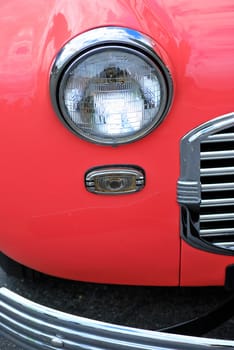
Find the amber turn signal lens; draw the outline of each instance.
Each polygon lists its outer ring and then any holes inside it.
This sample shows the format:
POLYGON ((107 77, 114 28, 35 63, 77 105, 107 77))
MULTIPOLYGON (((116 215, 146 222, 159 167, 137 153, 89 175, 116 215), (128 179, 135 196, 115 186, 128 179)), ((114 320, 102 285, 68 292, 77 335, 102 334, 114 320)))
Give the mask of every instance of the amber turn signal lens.
POLYGON ((88 191, 93 193, 100 194, 125 194, 137 192, 143 188, 145 183, 145 178, 143 170, 138 168, 130 167, 104 167, 92 170, 87 173, 85 179, 85 184, 88 191))

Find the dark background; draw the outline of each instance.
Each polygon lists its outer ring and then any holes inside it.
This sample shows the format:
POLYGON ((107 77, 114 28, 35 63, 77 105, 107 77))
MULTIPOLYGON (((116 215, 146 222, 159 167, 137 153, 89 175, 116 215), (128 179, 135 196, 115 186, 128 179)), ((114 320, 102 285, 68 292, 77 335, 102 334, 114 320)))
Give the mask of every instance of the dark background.
MULTIPOLYGON (((69 281, 43 276, 39 281, 33 282, 7 277, 0 268, 0 286, 5 286, 21 295, 34 301, 59 310, 77 315, 117 324, 154 330, 188 320, 210 310, 221 303, 227 298, 231 296, 233 292, 229 292, 220 287, 212 287, 204 288, 146 287, 124 286, 102 285, 69 281)), ((234 340, 234 317, 221 326, 205 335, 207 337, 229 339, 234 340)), ((13 344, 0 337, 0 350, 21 349, 13 344)))

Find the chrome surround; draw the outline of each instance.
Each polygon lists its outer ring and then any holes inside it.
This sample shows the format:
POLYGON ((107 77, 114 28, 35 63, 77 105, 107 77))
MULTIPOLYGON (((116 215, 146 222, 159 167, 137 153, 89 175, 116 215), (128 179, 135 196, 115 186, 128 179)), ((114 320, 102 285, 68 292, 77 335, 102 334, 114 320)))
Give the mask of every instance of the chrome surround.
POLYGON ((89 192, 97 194, 111 195, 128 194, 137 192, 143 189, 145 184, 145 178, 144 171, 139 168, 128 166, 103 166, 103 167, 92 169, 86 173, 85 178, 85 182, 86 188, 89 192), (121 187, 119 190, 115 189, 102 191, 95 186, 96 179, 103 176, 111 176, 116 177, 114 176, 123 177, 127 176, 133 178, 133 182, 135 182, 135 188, 130 188, 127 190, 121 190, 121 187))
MULTIPOLYGON (((234 113, 229 113, 209 121, 192 130, 181 139, 181 171, 177 186, 177 200, 181 207, 181 235, 187 242, 199 248, 210 251, 222 254, 233 255, 234 251, 229 247, 234 247, 234 243, 228 244, 207 243, 205 237, 211 234, 211 230, 207 229, 200 229, 200 222, 208 222, 221 220, 225 221, 234 219, 233 214, 216 214, 200 215, 200 209, 206 207, 215 207, 219 205, 223 206, 234 205, 234 198, 214 199, 202 199, 200 194, 212 191, 225 191, 234 190, 234 182, 214 183, 203 184, 200 180, 200 176, 219 176, 226 175, 231 176, 234 172, 234 167, 230 166, 226 168, 221 167, 200 169, 200 162, 204 160, 223 159, 232 159, 234 156, 234 151, 216 151, 204 152, 200 150, 200 145, 205 144, 225 142, 230 142, 234 141, 234 133, 222 134, 221 131, 228 129, 234 126, 234 113)), ((213 229, 214 235, 217 234, 234 234, 233 228, 229 229, 227 228, 226 232, 222 229, 213 229)))
MULTIPOLYGON (((198 188, 199 187, 200 167, 200 143, 204 140, 211 140, 214 133, 218 132, 233 125, 234 125, 234 113, 229 113, 217 118, 211 120, 199 126, 191 131, 182 138, 181 143, 181 172, 179 182, 181 184, 189 182, 197 183, 198 188)), ((180 196, 180 190, 178 194, 180 196)))
POLYGON ((167 350, 172 349, 215 350, 234 349, 234 341, 193 337, 127 327, 93 320, 61 312, 33 302, 20 296, 5 288, 0 288, 0 334, 21 347, 31 350, 42 349, 68 349, 72 350, 81 349, 85 350, 96 349, 103 349, 114 350, 118 349, 127 350, 158 350, 162 349, 167 350))
POLYGON ((173 89, 172 80, 169 71, 162 61, 156 53, 157 46, 153 39, 137 31, 127 28, 110 26, 93 29, 77 36, 64 45, 56 57, 51 70, 50 81, 50 93, 53 106, 56 113, 65 126, 76 135, 83 139, 90 142, 107 145, 115 145, 133 142, 145 136, 158 126, 167 114, 171 105, 173 89), (143 57, 144 56, 146 60, 151 60, 160 72, 163 83, 166 89, 166 99, 162 110, 160 109, 159 117, 156 119, 155 123, 138 135, 133 137, 125 137, 121 142, 110 140, 101 140, 86 136, 78 131, 67 119, 64 115, 64 109, 60 106, 59 99, 59 87, 64 75, 74 63, 74 62, 94 50, 101 50, 108 47, 113 48, 121 48, 125 50, 135 51, 139 55, 143 57))

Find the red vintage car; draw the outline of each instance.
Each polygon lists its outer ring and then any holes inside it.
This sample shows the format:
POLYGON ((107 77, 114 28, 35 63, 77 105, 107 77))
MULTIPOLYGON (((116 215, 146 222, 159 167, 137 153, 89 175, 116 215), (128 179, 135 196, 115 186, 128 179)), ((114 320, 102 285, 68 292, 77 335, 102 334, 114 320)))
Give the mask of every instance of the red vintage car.
POLYGON ((0 195, 0 244, 2 267, 9 272, 16 263, 21 273, 27 268, 54 276, 75 280, 104 283, 161 286, 181 286, 234 285, 234 279, 234 29, 234 4, 232 0, 197 1, 181 0, 94 0, 88 3, 82 0, 7 0, 0 3, 1 46, 0 53, 0 150, 1 154, 0 195))

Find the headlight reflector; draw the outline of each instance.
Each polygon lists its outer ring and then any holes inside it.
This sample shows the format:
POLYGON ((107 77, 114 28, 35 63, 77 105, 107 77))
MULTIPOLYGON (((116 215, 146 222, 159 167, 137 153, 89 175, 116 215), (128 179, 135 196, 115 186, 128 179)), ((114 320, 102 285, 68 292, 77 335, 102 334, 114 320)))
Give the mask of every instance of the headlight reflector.
POLYGON ((163 118, 168 108, 169 95, 167 78, 160 64, 150 55, 134 47, 113 43, 91 47, 86 51, 81 53, 68 63, 57 81, 56 90, 56 108, 66 124, 79 136, 91 142, 114 145, 131 142, 142 137, 150 132, 163 118))

